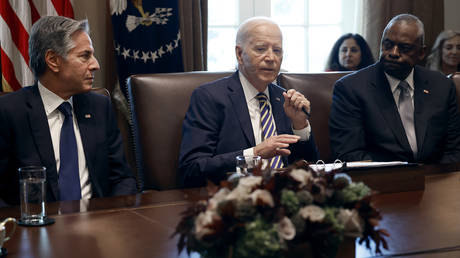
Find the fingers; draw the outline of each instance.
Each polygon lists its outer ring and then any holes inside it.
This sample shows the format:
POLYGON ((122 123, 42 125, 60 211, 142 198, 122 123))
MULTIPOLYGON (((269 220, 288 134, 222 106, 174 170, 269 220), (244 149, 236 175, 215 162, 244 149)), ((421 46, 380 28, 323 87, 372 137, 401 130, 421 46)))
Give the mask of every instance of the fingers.
POLYGON ((254 154, 259 155, 264 159, 273 157, 279 155, 290 155, 291 152, 287 149, 289 145, 297 142, 300 140, 300 137, 296 135, 283 134, 281 135, 276 135, 269 138, 265 140, 261 143, 254 147, 254 154))
POLYGON ((303 109, 301 108, 304 107, 308 113, 309 111, 310 113, 310 100, 306 99, 304 95, 299 92, 298 92, 293 89, 291 89, 286 92, 282 93, 285 99, 285 105, 290 106, 294 108, 299 111, 303 109))

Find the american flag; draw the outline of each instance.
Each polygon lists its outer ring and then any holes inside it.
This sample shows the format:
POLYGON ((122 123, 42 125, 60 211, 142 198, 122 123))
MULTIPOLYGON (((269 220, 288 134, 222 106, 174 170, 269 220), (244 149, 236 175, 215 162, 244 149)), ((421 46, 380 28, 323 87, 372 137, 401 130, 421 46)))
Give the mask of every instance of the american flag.
POLYGON ((0 90, 5 92, 17 90, 24 86, 28 86, 34 83, 33 73, 29 67, 29 60, 28 47, 29 31, 31 27, 40 17, 54 15, 64 16, 74 18, 73 4, 73 0, 0 0, 0 34, 1 62, 2 86, 0 90))

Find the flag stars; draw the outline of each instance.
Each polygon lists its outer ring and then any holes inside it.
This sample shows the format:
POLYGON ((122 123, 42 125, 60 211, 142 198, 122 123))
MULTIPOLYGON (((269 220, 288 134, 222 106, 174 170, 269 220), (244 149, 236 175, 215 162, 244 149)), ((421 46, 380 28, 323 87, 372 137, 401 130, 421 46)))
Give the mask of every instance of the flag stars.
POLYGON ((139 50, 135 50, 137 51, 133 50, 133 57, 132 57, 134 60, 135 62, 138 58, 139 60, 139 56, 138 53, 139 55, 139 50))
POLYGON ((130 49, 123 48, 123 51, 122 56, 123 56, 125 60, 129 57, 130 57, 130 53, 129 55, 130 49))
POLYGON ((167 52, 172 53, 174 49, 174 46, 173 48, 172 43, 170 43, 166 45, 167 49, 167 52))
POLYGON ((141 58, 144 62, 145 63, 150 59, 149 54, 149 52, 143 52, 142 50, 142 57, 141 58))
POLYGON ((165 55, 165 50, 164 52, 163 47, 162 45, 158 50, 158 54, 160 58, 161 58, 164 53, 165 55))
POLYGON ((115 49, 115 50, 119 56, 120 53, 120 45, 118 44, 116 44, 115 49))
POLYGON ((157 51, 153 52, 149 52, 151 53, 151 58, 153 63, 155 63, 156 59, 158 59, 157 52, 157 51))
POLYGON ((174 48, 177 48, 178 46, 179 39, 175 39, 177 40, 174 40, 174 48))

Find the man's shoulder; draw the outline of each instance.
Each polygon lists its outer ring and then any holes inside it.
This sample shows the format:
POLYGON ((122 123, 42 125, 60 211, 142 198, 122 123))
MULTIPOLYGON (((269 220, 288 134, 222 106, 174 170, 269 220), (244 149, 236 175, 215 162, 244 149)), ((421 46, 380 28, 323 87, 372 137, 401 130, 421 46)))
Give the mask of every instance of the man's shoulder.
POLYGON ((20 107, 22 103, 25 103, 24 99, 31 97, 33 97, 32 91, 34 86, 28 86, 20 89, 16 91, 8 93, 5 93, 0 96, 0 107, 5 108, 11 107, 18 108, 20 107))
POLYGON ((337 81, 339 81, 345 84, 350 83, 354 84, 353 82, 357 81, 364 82, 369 81, 376 80, 376 75, 378 71, 378 67, 377 63, 376 63, 344 76, 337 81))
POLYGON ((229 90, 227 89, 235 84, 240 84, 238 77, 238 75, 234 73, 234 74, 224 77, 218 79, 210 82, 205 83, 197 87, 194 91, 194 95, 208 94, 212 95, 216 97, 220 96, 224 92, 229 90))

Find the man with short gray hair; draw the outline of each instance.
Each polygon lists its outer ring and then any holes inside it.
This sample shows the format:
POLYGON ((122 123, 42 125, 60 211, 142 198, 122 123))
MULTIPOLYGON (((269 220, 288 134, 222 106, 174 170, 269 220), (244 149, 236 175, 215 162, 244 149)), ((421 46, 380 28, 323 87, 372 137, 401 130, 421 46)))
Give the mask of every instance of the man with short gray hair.
POLYGON ((30 65, 36 79, 35 85, 23 88, 16 92, 0 96, 0 205, 15 205, 19 203, 19 182, 17 168, 28 166, 46 166, 47 201, 75 200, 106 196, 136 193, 135 181, 125 159, 120 135, 110 101, 107 97, 90 92, 94 79, 94 74, 100 67, 95 57, 87 20, 80 21, 58 16, 47 16, 38 20, 31 28, 29 42, 30 65))
POLYGON ((188 110, 183 125, 183 131, 181 149, 179 159, 179 169, 185 186, 197 186, 204 185, 208 179, 217 183, 226 177, 226 172, 235 171, 236 162, 235 157, 239 155, 251 156, 256 155, 267 160, 272 169, 279 169, 299 159, 314 161, 318 160, 318 154, 311 132, 311 128, 306 112, 310 112, 310 103, 305 96, 293 89, 286 90, 272 83, 278 76, 283 56, 282 35, 280 28, 275 22, 265 17, 254 17, 241 24, 237 33, 235 51, 239 69, 232 75, 199 87, 193 92, 188 110))
POLYGON ((371 160, 376 161, 405 161, 421 163, 451 163, 460 162, 460 119, 457 102, 455 84, 440 73, 428 70, 418 65, 423 59, 425 55, 424 34, 423 23, 415 16, 408 14, 401 14, 393 18, 384 29, 381 42, 380 59, 377 63, 340 79, 335 85, 329 125, 332 151, 339 160, 346 161, 371 160))

